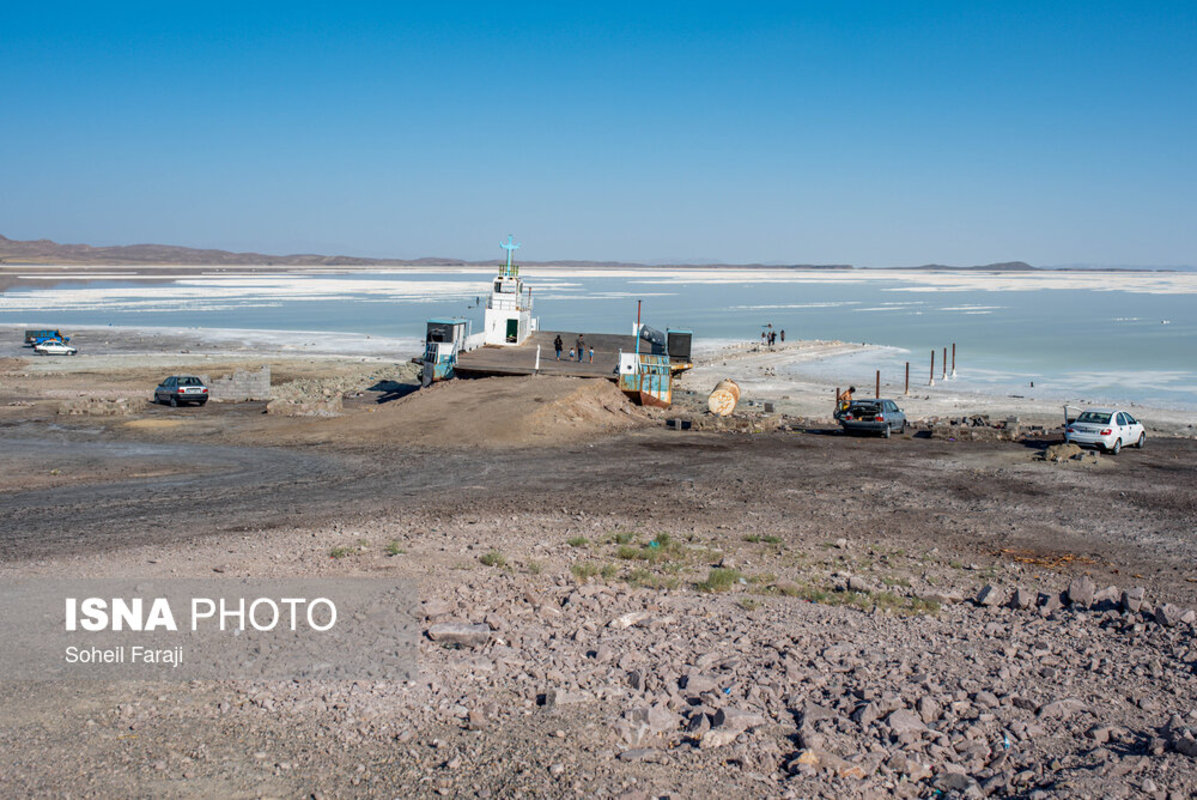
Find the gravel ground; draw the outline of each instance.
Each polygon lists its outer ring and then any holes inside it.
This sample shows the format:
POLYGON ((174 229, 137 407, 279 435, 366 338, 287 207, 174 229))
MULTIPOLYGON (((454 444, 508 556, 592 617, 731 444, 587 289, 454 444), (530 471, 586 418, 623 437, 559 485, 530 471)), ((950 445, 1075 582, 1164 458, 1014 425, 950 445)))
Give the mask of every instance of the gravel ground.
MULTIPOLYGON (((4 578, 142 576, 261 578, 361 575, 419 579, 422 603, 419 675, 406 682, 1 683, 0 791, 9 796, 154 797, 462 796, 521 797, 1191 797, 1197 790, 1197 681, 1193 629, 1197 444, 1188 438, 1154 438, 1147 450, 1060 464, 1039 460, 1051 437, 1010 441, 932 425, 889 441, 839 436, 812 421, 743 415, 720 430, 667 430, 660 415, 618 410, 607 397, 566 383, 534 382, 489 414, 538 413, 545 439, 445 443, 405 436, 413 421, 491 393, 485 383, 392 399, 394 386, 349 393, 339 418, 276 418, 262 404, 210 405, 202 409, 137 408, 120 417, 62 416, 40 391, 68 378, 34 376, 1 387, 0 445, 0 573, 4 578)), ((114 388, 133 383, 116 373, 99 376, 114 388)))

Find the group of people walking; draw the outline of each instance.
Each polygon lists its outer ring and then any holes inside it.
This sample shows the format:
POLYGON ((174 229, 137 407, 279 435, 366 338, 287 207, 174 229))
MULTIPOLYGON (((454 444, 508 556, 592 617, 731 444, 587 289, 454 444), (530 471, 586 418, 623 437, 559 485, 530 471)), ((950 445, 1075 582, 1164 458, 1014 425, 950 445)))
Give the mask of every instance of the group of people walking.
MULTIPOLYGON (((569 352, 568 358, 572 361, 576 359, 580 363, 586 361, 588 356, 588 363, 593 363, 594 359, 594 351, 593 346, 587 346, 583 334, 579 334, 576 340, 575 346, 569 352)), ((559 333, 554 340, 554 347, 557 361, 561 361, 564 343, 559 333)))
POLYGON ((761 334, 761 341, 762 345, 773 346, 780 340, 781 344, 785 342, 785 333, 784 329, 779 332, 774 330, 769 326, 767 330, 763 330, 761 334))

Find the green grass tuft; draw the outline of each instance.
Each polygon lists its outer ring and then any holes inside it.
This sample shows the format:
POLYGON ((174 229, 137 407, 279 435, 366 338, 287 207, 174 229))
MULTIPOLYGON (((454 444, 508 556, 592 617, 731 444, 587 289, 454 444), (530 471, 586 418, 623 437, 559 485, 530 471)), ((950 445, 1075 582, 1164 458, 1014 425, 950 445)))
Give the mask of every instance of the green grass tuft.
POLYGON ((639 567, 632 570, 625 579, 629 585, 645 588, 656 589, 674 589, 680 584, 677 577, 659 575, 643 567, 639 567))
POLYGON ((570 570, 573 575, 579 580, 586 581, 593 577, 599 573, 599 567, 592 562, 582 562, 571 565, 570 570))
POLYGON ((484 566, 490 566, 505 567, 507 563, 505 555, 501 552, 496 550, 492 550, 481 556, 479 560, 484 566))
POLYGON ((740 581, 743 576, 738 570, 723 568, 711 568, 706 580, 695 585, 700 591, 715 592, 728 591, 731 587, 740 581))
POLYGON ((645 551, 635 547, 625 545, 619 547, 616 553, 616 558, 623 560, 638 560, 646 558, 645 551))

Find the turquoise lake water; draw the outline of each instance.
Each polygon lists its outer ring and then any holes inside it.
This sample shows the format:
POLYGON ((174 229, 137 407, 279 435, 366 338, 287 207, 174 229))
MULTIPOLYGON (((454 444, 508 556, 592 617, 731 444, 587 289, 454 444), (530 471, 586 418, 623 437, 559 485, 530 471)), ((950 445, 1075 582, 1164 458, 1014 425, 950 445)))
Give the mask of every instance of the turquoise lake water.
MULTIPOLYGON (((758 340, 764 324, 785 330, 788 339, 834 339, 888 346, 845 360, 802 365, 800 370, 869 385, 874 369, 882 369, 886 380, 898 381, 905 361, 911 361, 912 376, 925 382, 930 352, 955 343, 961 389, 1197 409, 1197 294, 1113 290, 1094 279, 1094 288, 1085 288, 1085 277, 1072 281, 1078 288, 1036 288, 995 275, 988 289, 984 276, 969 276, 968 288, 948 291, 941 283, 881 278, 842 281, 819 272, 746 271, 712 281, 709 273, 574 275, 560 268, 541 273, 525 270, 542 329, 617 332, 631 331, 638 298, 644 301, 643 319, 653 327, 691 328, 699 340, 758 340)), ((417 340, 429 317, 464 316, 482 322, 476 297, 484 303, 491 273, 374 271, 323 275, 228 275, 153 282, 116 277, 110 280, 67 280, 43 286, 13 288, 0 297, 0 323, 69 328, 73 325, 153 326, 350 332, 417 340)))

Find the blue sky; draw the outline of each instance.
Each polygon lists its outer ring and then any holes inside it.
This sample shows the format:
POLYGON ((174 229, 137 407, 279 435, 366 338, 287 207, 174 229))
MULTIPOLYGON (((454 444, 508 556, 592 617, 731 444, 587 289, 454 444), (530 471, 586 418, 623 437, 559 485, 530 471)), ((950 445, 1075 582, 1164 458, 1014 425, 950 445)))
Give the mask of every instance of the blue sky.
POLYGON ((833 263, 879 266, 1024 260, 1041 265, 1073 263, 1165 265, 1197 263, 1197 3, 831 2, 817 3, 447 3, 313 4, 305 3, 5 4, 0 59, 0 234, 106 245, 151 242, 280 253, 315 252, 372 256, 498 258, 498 241, 514 232, 527 260, 588 259, 833 263))

